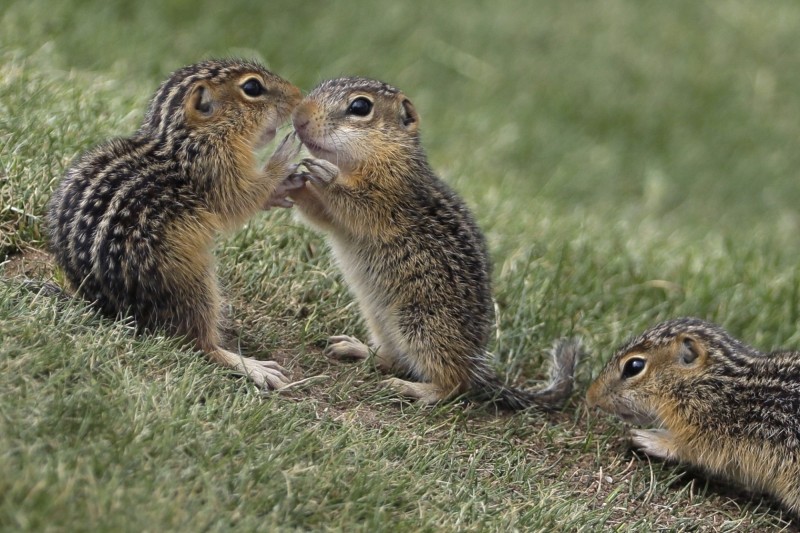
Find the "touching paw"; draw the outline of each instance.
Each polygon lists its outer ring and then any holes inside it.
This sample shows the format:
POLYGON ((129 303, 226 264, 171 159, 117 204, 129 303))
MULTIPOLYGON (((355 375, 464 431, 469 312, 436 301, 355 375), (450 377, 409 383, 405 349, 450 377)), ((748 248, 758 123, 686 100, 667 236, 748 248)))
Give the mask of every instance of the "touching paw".
POLYGON ((295 132, 291 132, 284 137, 268 161, 266 167, 267 172, 271 174, 276 174, 283 178, 293 173, 297 166, 290 162, 299 155, 302 146, 296 137, 295 132))
POLYGON ((332 336, 328 338, 328 345, 323 353, 328 357, 336 359, 357 359, 361 360, 366 359, 369 355, 369 347, 357 339, 346 335, 332 336))
POLYGON ((312 158, 304 158, 300 164, 308 170, 308 176, 313 182, 321 185, 333 182, 339 176, 339 168, 334 164, 322 159, 312 158))
POLYGON ((302 188, 305 184, 308 177, 306 173, 294 172, 295 169, 291 169, 294 173, 291 174, 280 183, 275 191, 268 200, 265 209, 276 207, 282 207, 289 208, 293 206, 293 202, 288 197, 292 192, 302 188))
POLYGON ((284 137, 274 152, 270 159, 283 162, 287 162, 297 157, 301 150, 302 146, 301 142, 297 139, 296 133, 293 130, 284 137))

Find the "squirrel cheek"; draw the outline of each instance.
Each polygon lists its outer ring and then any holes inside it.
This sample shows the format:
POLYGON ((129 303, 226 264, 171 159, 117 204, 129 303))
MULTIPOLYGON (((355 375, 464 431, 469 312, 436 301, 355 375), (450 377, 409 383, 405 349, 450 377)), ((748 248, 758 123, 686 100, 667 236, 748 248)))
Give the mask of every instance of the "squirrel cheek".
POLYGON ((613 413, 613 404, 610 400, 613 395, 612 387, 608 385, 607 381, 603 380, 601 376, 591 383, 586 394, 586 402, 588 407, 603 410, 603 411, 613 413))

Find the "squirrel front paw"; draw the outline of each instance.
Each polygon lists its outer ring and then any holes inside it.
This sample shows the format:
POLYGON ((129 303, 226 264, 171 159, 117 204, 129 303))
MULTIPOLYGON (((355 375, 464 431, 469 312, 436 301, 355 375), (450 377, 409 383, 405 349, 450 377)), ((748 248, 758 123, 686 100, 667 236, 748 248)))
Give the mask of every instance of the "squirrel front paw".
POLYGON ((632 429, 630 433, 631 437, 631 442, 633 446, 650 456, 669 461, 673 461, 677 460, 677 451, 673 436, 667 429, 632 429))
POLYGON ((239 370, 246 375, 258 386, 263 389, 270 390, 277 390, 283 388, 291 382, 286 376, 287 370, 274 361, 265 361, 242 357, 239 363, 239 370))
POLYGON ((295 204, 287 197, 293 192, 303 187, 307 181, 308 177, 307 173, 297 172, 293 172, 281 182, 267 201, 264 209, 269 209, 273 207, 279 207, 290 208, 295 204))
POLYGON ((286 177, 293 173, 296 169, 297 165, 290 162, 299 155, 302 145, 297 139, 295 132, 291 132, 284 137, 266 164, 266 170, 268 174, 282 178, 286 177))
POLYGON ((334 181, 339 176, 339 168, 334 164, 324 159, 312 158, 304 158, 299 165, 306 168, 307 172, 302 174, 307 176, 309 180, 318 185, 327 185, 334 181))

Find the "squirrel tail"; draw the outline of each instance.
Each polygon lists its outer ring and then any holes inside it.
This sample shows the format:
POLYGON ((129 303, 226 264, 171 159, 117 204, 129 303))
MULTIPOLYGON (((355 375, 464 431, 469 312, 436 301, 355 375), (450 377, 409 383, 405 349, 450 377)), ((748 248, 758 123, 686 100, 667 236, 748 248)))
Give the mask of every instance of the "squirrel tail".
POLYGON ((20 286, 31 292, 35 292, 42 295, 50 297, 56 297, 62 300, 70 300, 73 298, 65 290, 53 282, 47 281, 35 280, 27 278, 24 278, 19 281, 20 286))
POLYGON ((551 363, 548 383, 543 389, 531 390, 509 387, 505 385, 497 378, 481 384, 481 391, 476 399, 488 402, 500 408, 516 411, 534 407, 552 410, 559 409, 572 393, 576 366, 583 353, 582 341, 578 338, 563 338, 556 341, 551 350, 551 363))

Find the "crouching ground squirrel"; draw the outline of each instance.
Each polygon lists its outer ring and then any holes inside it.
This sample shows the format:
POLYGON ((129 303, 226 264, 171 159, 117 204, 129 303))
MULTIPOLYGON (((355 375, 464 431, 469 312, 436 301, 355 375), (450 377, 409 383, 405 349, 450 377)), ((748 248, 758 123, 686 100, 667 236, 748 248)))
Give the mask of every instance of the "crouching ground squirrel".
POLYGON ((735 339, 720 327, 695 318, 681 318, 662 323, 634 338, 621 347, 588 390, 587 399, 589 405, 598 407, 630 423, 655 428, 632 430, 632 443, 650 456, 682 462, 738 483, 753 491, 768 493, 776 497, 796 515, 800 512, 800 352, 782 351, 763 353, 735 339))
POLYGON ((323 82, 304 99, 292 115, 297 134, 314 157, 303 160, 308 184, 290 194, 303 219, 327 234, 330 246, 371 333, 370 347, 349 336, 331 336, 326 353, 333 357, 363 359, 373 350, 379 367, 414 380, 388 379, 385 383, 403 395, 431 403, 464 394, 473 399, 492 401, 505 408, 520 409, 533 405, 559 406, 571 391, 579 344, 574 341, 563 343, 553 351, 554 361, 550 384, 543 390, 532 392, 506 387, 491 369, 486 347, 494 318, 490 287, 490 265, 484 238, 466 204, 431 170, 418 136, 419 117, 412 103, 397 89, 379 81, 360 78, 343 78, 323 82))
POLYGON ((237 228, 260 209, 273 205, 284 205, 288 189, 303 183, 291 175, 295 167, 290 161, 299 153, 299 144, 284 139, 263 169, 258 168, 255 151, 274 138, 278 126, 287 120, 302 96, 298 88, 254 62, 237 60, 204 61, 175 71, 160 87, 151 100, 143 123, 132 137, 112 140, 87 151, 71 165, 49 204, 48 221, 52 249, 70 284, 86 299, 94 302, 108 316, 132 316, 138 327, 145 329, 161 328, 174 335, 184 336, 214 361, 246 374, 261 387, 279 388, 288 382, 278 363, 243 357, 220 347, 221 296, 217 283, 212 248, 215 235, 237 228))

